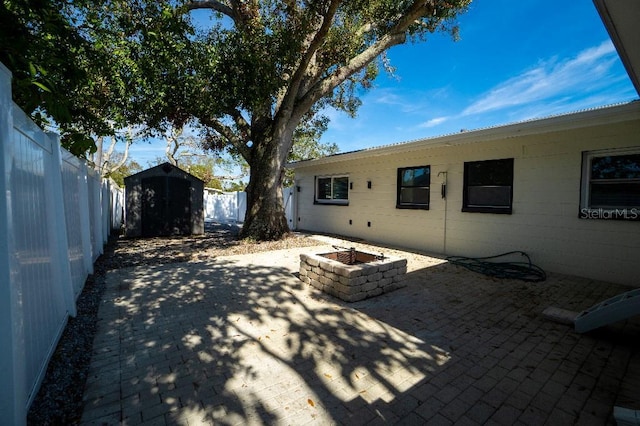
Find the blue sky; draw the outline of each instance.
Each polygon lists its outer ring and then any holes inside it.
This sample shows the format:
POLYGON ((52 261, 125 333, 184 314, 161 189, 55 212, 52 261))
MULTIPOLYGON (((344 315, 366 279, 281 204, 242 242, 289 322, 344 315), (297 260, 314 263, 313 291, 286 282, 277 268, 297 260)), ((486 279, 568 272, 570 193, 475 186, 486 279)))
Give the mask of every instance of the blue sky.
MULTIPOLYGON (((381 72, 372 89, 361 95, 362 104, 355 119, 334 110, 324 111, 332 119, 321 141, 336 143, 342 152, 470 130, 633 100, 638 97, 623 67, 591 0, 558 0, 554 2, 535 0, 474 0, 468 12, 459 18, 461 40, 454 42, 449 35, 434 34, 425 42, 394 47, 387 54, 396 70, 393 77, 381 72)), ((144 166, 151 160, 164 154, 163 143, 138 143, 132 147, 130 156, 144 166)))

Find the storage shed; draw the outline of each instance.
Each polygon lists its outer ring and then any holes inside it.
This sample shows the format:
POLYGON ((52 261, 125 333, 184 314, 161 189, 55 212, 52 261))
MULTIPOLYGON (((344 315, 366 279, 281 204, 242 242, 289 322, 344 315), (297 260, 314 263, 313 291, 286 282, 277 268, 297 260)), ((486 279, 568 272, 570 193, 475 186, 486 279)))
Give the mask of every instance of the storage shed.
POLYGON ((169 163, 164 163, 125 178, 126 208, 125 233, 126 237, 140 237, 204 234, 204 213, 203 204, 204 182, 198 178, 169 163))

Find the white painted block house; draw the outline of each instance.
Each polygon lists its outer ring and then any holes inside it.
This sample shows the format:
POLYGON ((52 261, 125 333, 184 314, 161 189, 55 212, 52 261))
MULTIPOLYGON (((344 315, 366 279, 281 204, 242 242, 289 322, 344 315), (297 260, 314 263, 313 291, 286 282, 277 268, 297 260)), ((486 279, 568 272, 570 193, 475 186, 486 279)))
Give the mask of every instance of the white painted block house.
MULTIPOLYGON (((338 234, 437 254, 482 257, 514 250, 526 251, 534 262, 546 270, 626 284, 640 287, 640 101, 502 126, 352 152, 291 164, 296 174, 295 213, 297 229, 338 234)), ((640 43, 624 44, 638 35, 629 9, 612 11, 607 8, 610 2, 596 0, 596 4, 636 88, 640 89, 640 43)), ((639 1, 631 9, 640 17, 639 1)))

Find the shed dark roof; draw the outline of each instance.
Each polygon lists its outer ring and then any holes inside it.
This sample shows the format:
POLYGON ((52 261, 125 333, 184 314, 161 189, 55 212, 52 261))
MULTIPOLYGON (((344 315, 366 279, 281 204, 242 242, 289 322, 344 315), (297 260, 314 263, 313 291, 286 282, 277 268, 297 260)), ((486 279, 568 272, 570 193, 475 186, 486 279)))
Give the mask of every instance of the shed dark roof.
POLYGON ((136 177, 142 176, 146 174, 154 174, 157 169, 161 169, 167 174, 171 173, 172 171, 176 170, 187 175, 192 178, 201 182, 204 184, 203 180, 178 167, 173 165, 168 162, 166 162, 147 169, 126 177, 123 179, 126 181, 131 178, 136 177))

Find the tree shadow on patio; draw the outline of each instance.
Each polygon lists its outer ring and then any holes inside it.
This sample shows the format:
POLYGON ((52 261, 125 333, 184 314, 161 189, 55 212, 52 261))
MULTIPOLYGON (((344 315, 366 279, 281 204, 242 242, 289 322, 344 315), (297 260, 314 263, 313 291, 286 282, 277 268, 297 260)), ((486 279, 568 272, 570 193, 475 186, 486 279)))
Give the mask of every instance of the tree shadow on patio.
POLYGON ((443 263, 407 274, 407 288, 353 304, 344 303, 301 283, 288 268, 277 266, 283 253, 278 251, 255 256, 111 271, 101 315, 102 334, 96 339, 93 372, 87 384, 84 420, 144 422, 159 419, 174 424, 197 422, 224 424, 253 423, 349 423, 420 421, 444 415, 447 421, 470 420, 479 423, 508 414, 525 422, 608 421, 628 361, 638 356, 637 348, 622 338, 604 340, 600 334, 578 335, 569 327, 544 320, 539 314, 550 304, 567 308, 591 303, 620 292, 621 286, 554 274, 544 284, 492 279, 443 263), (113 389, 111 400, 104 390, 113 389))
POLYGON ((387 420, 398 419, 406 410, 393 408, 390 404, 409 389, 415 389, 425 378, 450 360, 450 354, 440 347, 439 338, 423 340, 339 302, 304 285, 287 268, 273 267, 266 256, 261 264, 250 264, 241 259, 118 270, 110 274, 99 326, 107 331, 98 337, 94 346, 98 368, 94 368, 87 384, 84 421, 99 413, 112 420, 147 421, 163 415, 168 422, 208 421, 224 424, 322 421, 363 423, 376 417, 387 420), (112 389, 119 388, 120 400, 109 404, 103 395, 111 382, 112 389), (100 358, 115 360, 116 351, 120 375, 115 379, 114 364, 106 361, 101 369, 100 358))

